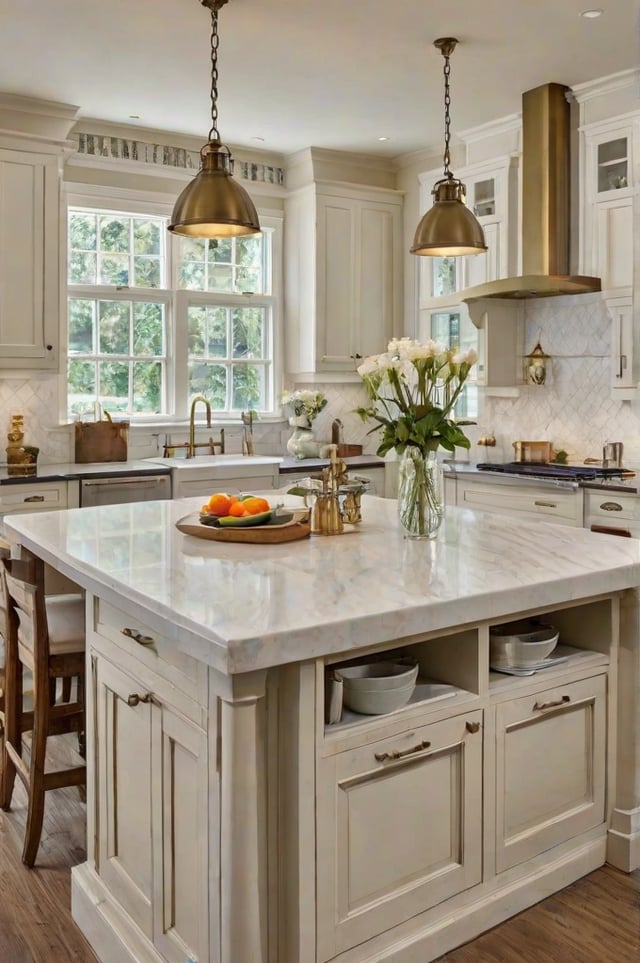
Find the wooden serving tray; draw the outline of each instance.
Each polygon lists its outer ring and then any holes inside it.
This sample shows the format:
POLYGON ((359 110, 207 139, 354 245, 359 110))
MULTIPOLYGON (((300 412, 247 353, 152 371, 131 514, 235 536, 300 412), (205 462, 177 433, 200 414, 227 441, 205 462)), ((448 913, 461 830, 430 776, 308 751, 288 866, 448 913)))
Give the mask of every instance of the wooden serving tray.
POLYGON ((308 509, 293 509, 294 519, 280 525, 273 524, 244 527, 222 527, 218 528, 202 524, 199 519, 199 513, 193 513, 180 519, 176 523, 176 527, 180 532, 200 538, 221 542, 241 542, 255 544, 273 544, 289 542, 305 538, 310 535, 310 513, 308 509))

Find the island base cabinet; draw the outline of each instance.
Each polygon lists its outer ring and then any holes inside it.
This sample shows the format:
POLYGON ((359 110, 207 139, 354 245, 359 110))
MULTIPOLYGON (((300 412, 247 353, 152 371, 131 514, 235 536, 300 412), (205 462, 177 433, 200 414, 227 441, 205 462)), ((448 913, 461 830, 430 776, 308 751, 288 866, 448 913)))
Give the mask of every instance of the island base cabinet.
POLYGON ((425 726, 319 760, 317 822, 318 850, 318 961, 325 961, 481 881, 482 787, 482 713, 477 711, 425 726))
MULTIPOLYGON (((170 963, 183 963, 187 960, 209 961, 208 906, 207 734, 155 696, 147 678, 144 685, 102 656, 93 656, 96 745, 95 785, 97 849, 95 856, 96 871, 109 893, 158 952, 159 958, 170 963)), ((150 946, 149 960, 157 959, 150 946)))
POLYGON ((603 823, 605 818, 606 699, 606 675, 602 675, 550 689, 538 694, 512 700, 496 706, 496 869, 498 873, 534 857, 555 845, 603 823))

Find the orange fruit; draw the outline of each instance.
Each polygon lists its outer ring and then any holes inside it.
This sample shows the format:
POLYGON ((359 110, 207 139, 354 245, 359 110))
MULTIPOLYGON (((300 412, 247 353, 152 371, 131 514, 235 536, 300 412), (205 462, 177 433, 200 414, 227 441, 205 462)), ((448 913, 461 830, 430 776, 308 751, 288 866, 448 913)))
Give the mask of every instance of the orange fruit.
POLYGON ((210 514, 208 503, 201 506, 200 513, 205 515, 210 514))
POLYGON ((224 516, 228 515, 232 504, 231 498, 225 493, 214 493, 210 498, 208 502, 209 513, 218 516, 224 516))
POLYGON ((270 506, 268 501, 264 498, 257 496, 253 496, 245 499, 241 503, 250 515, 254 515, 270 511, 270 506))
POLYGON ((243 517, 247 516, 251 514, 245 507, 245 502, 237 500, 230 505, 229 510, 227 514, 234 517, 243 517))

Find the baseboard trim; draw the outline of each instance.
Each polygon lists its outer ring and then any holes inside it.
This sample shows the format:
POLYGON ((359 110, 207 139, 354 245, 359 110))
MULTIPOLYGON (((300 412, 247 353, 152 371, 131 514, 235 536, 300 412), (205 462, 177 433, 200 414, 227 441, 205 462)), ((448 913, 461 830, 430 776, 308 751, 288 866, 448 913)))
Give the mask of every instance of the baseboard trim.
POLYGON ((113 900, 95 872, 86 862, 73 868, 71 872, 71 901, 72 917, 101 963, 167 963, 155 949, 150 941, 127 914, 123 912, 113 900))

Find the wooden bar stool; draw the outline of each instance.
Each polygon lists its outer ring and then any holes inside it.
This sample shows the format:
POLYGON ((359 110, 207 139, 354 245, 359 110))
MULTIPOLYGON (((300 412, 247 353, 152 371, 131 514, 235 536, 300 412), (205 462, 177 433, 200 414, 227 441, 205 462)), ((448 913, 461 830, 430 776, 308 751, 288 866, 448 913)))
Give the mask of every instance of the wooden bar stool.
POLYGON ((27 866, 34 866, 42 830, 45 794, 49 789, 86 785, 86 767, 82 765, 46 772, 45 763, 48 736, 77 731, 81 737, 85 729, 84 690, 85 618, 83 597, 79 595, 44 596, 43 564, 39 560, 24 553, 26 558, 18 560, 1 559, 6 611, 5 728, 4 762, 0 790, 0 804, 5 811, 10 808, 16 773, 25 785, 28 797, 27 821, 22 859, 27 866), (56 680, 77 679, 74 701, 55 702, 56 680), (22 676, 25 669, 31 672, 33 680, 33 711, 24 712, 22 676), (23 732, 32 732, 29 766, 23 758, 23 732))

